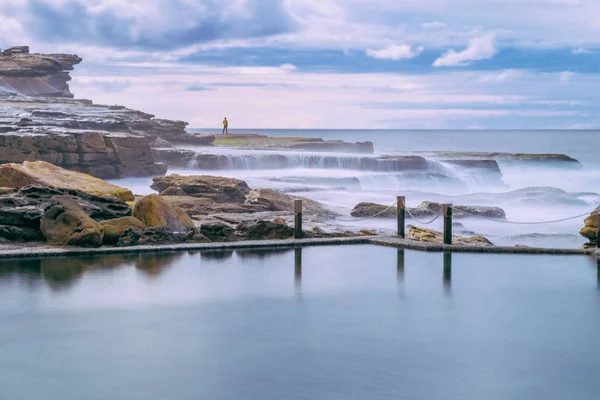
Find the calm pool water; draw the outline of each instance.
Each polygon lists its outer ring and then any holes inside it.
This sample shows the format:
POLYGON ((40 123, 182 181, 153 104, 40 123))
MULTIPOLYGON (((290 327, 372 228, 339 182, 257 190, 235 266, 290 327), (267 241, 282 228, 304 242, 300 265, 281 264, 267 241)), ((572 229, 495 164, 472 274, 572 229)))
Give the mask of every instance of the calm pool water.
POLYGON ((597 261, 586 257, 498 255, 428 254, 365 245, 345 247, 315 247, 298 250, 183 253, 164 255, 114 256, 0 262, 0 399, 161 399, 209 399, 214 400, 281 399, 592 399, 600 396, 600 287, 597 261))

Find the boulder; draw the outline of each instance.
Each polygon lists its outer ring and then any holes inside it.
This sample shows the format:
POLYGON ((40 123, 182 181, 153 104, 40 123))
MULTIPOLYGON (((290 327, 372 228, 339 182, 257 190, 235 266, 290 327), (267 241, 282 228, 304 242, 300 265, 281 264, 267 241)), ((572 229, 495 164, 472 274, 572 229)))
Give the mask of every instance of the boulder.
POLYGON ((140 238, 137 244, 140 245, 156 245, 177 244, 184 243, 189 233, 181 232, 174 232, 170 230, 163 226, 148 228, 143 230, 140 238))
POLYGON ((193 228, 188 234, 185 240, 186 243, 206 243, 210 242, 210 239, 209 239, 201 233, 199 228, 193 228))
MULTIPOLYGON (((441 244, 443 242, 443 233, 434 230, 412 226, 411 225, 405 239, 441 244)), ((488 239, 482 236, 461 237, 453 235, 453 244, 458 245, 487 246, 495 246, 488 239)))
POLYGON ((158 192, 162 192, 170 188, 179 188, 186 194, 192 197, 207 198, 211 199, 218 203, 242 203, 246 200, 246 196, 251 190, 244 181, 238 179, 212 176, 183 176, 174 174, 169 176, 153 178, 153 183, 150 187, 158 192))
POLYGON ((331 214, 333 213, 318 202, 302 197, 289 195, 270 189, 255 189, 250 191, 246 197, 246 205, 255 206, 262 209, 262 211, 284 211, 294 213, 294 200, 299 199, 303 200, 303 213, 308 214, 331 214))
POLYGON ((589 239, 589 243, 584 246, 589 247, 598 247, 598 229, 600 217, 600 207, 599 207, 591 213, 584 221, 584 226, 579 233, 585 238, 589 239))
POLYGON ((200 227, 200 233, 211 241, 216 242, 221 242, 232 241, 236 239, 234 233, 234 229, 230 226, 224 223, 217 222, 213 223, 202 224, 200 227))
POLYGON ((267 240, 288 239, 294 236, 294 228, 288 227, 287 225, 277 224, 270 221, 261 221, 263 220, 252 223, 242 223, 236 227, 236 234, 247 240, 267 240))
POLYGON ((158 195, 150 195, 142 198, 135 203, 133 212, 133 216, 142 222, 148 227, 164 227, 173 232, 187 232, 196 226, 187 213, 181 209, 170 204, 164 199, 158 195))
POLYGON ((130 201, 134 199, 132 192, 128 189, 123 188, 109 183, 103 180, 85 174, 64 169, 43 161, 30 162, 26 161, 21 164, 6 164, 0 165, 0 186, 20 189, 21 188, 32 185, 44 186, 76 190, 94 195, 111 196, 124 201, 130 201))
POLYGON ((356 205, 353 209, 351 213, 351 217, 362 218, 368 218, 376 216, 379 218, 396 218, 397 211, 396 207, 390 207, 374 203, 367 202, 363 202, 356 205))
POLYGON ((123 232, 119 238, 117 245, 119 247, 126 247, 133 246, 137 245, 142 235, 142 229, 134 228, 128 228, 123 232))
POLYGON ((72 198, 62 195, 52 197, 45 210, 40 223, 40 229, 43 235, 49 243, 59 245, 65 245, 85 247, 98 247, 102 246, 104 233, 102 225, 90 218, 72 198))
POLYGON ((272 222, 275 224, 283 225, 287 226, 288 225, 286 220, 284 218, 278 217, 276 218, 274 218, 272 222))
POLYGON ((144 229, 146 228, 145 224, 136 218, 129 216, 120 218, 102 221, 100 224, 103 226, 104 232, 104 244, 109 245, 114 245, 118 244, 119 240, 124 232, 128 229, 132 228, 139 229, 144 229))

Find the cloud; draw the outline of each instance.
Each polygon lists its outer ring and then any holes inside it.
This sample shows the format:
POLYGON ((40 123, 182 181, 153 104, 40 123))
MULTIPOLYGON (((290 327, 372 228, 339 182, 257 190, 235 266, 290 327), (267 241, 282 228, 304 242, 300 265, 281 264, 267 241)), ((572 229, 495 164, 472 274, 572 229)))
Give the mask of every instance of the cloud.
POLYGON ((497 49, 495 47, 495 33, 488 33, 481 36, 471 39, 466 49, 462 51, 458 52, 452 49, 433 62, 433 67, 456 66, 465 66, 474 61, 492 58, 497 53, 497 49))
POLYGON ((576 74, 573 72, 569 71, 566 71, 559 73, 559 82, 563 83, 567 83, 571 81, 571 80, 576 74))
POLYGON ((392 45, 378 50, 368 49, 366 50, 366 54, 370 57, 378 59, 389 60, 393 60, 410 59, 414 58, 420 54, 424 50, 422 46, 414 49, 409 45, 403 44, 405 45, 392 45))
POLYGON ((197 83, 193 83, 185 87, 186 92, 187 91, 194 92, 206 91, 210 90, 210 88, 206 86, 197 83))
POLYGON ((524 71, 513 69, 507 69, 497 73, 485 74, 477 78, 475 82, 482 83, 502 83, 513 80, 522 76, 526 74, 524 71))
POLYGON ((270 36, 294 31, 295 23, 286 12, 281 0, 200 0, 193 2, 186 0, 138 0, 103 2, 88 0, 26 0, 26 8, 21 19, 24 27, 37 41, 48 42, 84 43, 121 48, 155 50, 169 50, 222 39, 253 38, 270 36))
POLYGON ((281 65, 280 68, 283 72, 293 72, 297 70, 296 66, 292 65, 294 64, 287 63, 281 65))
POLYGON ((435 21, 431 22, 422 23, 421 26, 421 27, 427 29, 431 29, 442 28, 446 26, 444 23, 438 21, 435 21))
POLYGON ((575 55, 583 54, 587 54, 591 53, 591 51, 585 48, 578 47, 580 48, 576 48, 572 49, 572 54, 575 55))

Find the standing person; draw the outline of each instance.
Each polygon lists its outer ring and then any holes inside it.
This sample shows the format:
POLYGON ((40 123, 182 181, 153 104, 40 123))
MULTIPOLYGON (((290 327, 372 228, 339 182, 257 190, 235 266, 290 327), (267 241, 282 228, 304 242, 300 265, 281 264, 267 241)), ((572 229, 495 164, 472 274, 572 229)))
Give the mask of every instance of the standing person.
POLYGON ((223 133, 224 135, 228 134, 228 122, 226 116, 223 121, 223 133))

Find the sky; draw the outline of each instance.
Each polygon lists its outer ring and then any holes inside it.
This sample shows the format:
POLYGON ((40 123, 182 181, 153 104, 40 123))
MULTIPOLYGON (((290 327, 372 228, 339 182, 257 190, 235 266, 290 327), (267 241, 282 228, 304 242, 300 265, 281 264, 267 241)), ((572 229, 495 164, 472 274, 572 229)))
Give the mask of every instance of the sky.
POLYGON ((600 129, 600 1, 596 0, 0 0, 0 49, 15 45, 29 45, 32 52, 62 52, 79 54, 84 60, 72 74, 71 88, 77 98, 87 98, 102 104, 119 104, 148 112, 158 117, 188 121, 193 128, 218 128, 226 115, 232 128, 364 129, 600 129))

